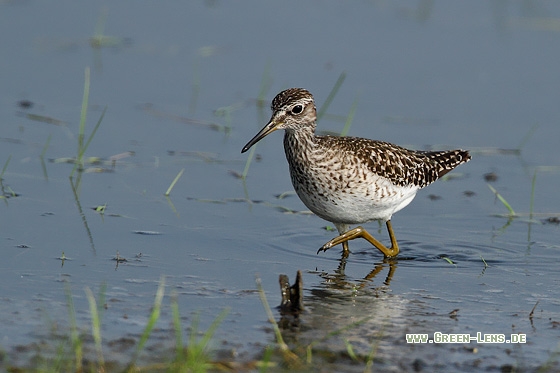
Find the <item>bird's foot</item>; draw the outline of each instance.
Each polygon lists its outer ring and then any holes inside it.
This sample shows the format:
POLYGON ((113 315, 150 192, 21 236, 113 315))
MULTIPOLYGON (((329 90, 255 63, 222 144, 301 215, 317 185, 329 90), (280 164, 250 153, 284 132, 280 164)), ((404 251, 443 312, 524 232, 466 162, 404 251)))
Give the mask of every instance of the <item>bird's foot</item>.
POLYGON ((333 247, 337 245, 342 243, 343 247, 342 257, 347 258, 350 252, 348 243, 348 239, 344 238, 344 237, 341 239, 342 236, 338 236, 336 237, 325 244, 317 251, 317 255, 318 254, 322 251, 324 252, 333 247))
POLYGON ((392 229, 390 221, 387 221, 387 226, 391 240, 392 246, 389 248, 384 245, 370 234, 363 228, 360 226, 346 232, 334 238, 326 243, 318 250, 317 254, 339 244, 343 243, 343 256, 347 257, 349 253, 348 245, 348 241, 358 238, 364 238, 384 254, 385 257, 389 258, 397 256, 399 252, 399 248, 392 229))

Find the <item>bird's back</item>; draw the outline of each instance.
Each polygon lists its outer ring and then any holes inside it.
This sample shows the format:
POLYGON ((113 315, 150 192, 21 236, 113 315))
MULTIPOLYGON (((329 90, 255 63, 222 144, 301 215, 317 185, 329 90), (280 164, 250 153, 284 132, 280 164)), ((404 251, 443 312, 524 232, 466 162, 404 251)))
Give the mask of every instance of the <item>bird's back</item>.
POLYGON ((422 188, 432 183, 459 165, 471 159, 468 151, 460 150, 432 151, 419 151, 407 149, 387 142, 354 137, 316 136, 318 148, 331 149, 340 154, 345 154, 356 162, 367 164, 367 168, 379 176, 387 179, 396 186, 414 186, 422 188))

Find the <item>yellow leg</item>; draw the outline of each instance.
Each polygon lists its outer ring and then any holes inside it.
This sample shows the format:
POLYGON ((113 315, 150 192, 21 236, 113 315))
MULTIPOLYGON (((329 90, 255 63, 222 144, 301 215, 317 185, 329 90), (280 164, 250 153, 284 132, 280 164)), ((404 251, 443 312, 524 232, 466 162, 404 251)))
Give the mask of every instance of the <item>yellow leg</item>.
POLYGON ((346 242, 342 242, 343 249, 342 258, 346 258, 348 257, 350 252, 349 247, 348 241, 344 241, 346 242))
POLYGON ((375 238, 368 232, 364 228, 360 226, 341 234, 328 242, 319 249, 318 252, 325 251, 332 247, 342 243, 343 245, 343 255, 347 256, 349 251, 347 241, 359 238, 364 238, 383 253, 387 257, 394 257, 399 253, 399 249, 392 227, 390 220, 386 222, 386 224, 389 234, 392 247, 388 248, 375 238))

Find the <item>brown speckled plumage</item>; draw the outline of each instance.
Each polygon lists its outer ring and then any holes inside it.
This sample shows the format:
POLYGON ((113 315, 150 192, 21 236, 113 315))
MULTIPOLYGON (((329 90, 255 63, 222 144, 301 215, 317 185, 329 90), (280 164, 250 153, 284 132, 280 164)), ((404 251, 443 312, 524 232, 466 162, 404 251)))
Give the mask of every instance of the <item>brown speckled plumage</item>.
MULTIPOLYGON (((354 137, 315 136, 316 120, 316 110, 313 97, 306 89, 292 88, 279 93, 272 102, 271 108, 273 112, 270 122, 243 148, 242 153, 270 133, 278 129, 285 129, 284 146, 293 185, 298 195, 307 207, 323 219, 333 222, 337 227, 341 236, 349 230, 349 224, 359 224, 374 220, 382 220, 387 222, 393 246, 397 246, 390 225, 391 216, 411 202, 417 191, 435 181, 459 165, 470 160, 469 152, 461 150, 441 151, 419 151, 411 150, 386 142, 354 137)), ((361 228, 347 239, 363 237, 379 248, 374 238, 369 239, 369 233, 363 233, 361 228)), ((391 249, 380 248, 387 255, 393 255, 391 249)), ((322 250, 327 250, 331 242, 323 246, 322 250)), ((342 242, 347 253, 347 240, 342 242)))

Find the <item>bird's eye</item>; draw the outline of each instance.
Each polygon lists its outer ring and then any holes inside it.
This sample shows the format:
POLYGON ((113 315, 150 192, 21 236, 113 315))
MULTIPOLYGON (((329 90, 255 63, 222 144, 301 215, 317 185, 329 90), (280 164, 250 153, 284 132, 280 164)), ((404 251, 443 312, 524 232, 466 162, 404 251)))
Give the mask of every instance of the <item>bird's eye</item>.
POLYGON ((294 114, 298 114, 302 113, 303 109, 303 106, 301 105, 297 105, 295 106, 291 109, 291 113, 294 114))

